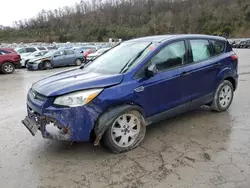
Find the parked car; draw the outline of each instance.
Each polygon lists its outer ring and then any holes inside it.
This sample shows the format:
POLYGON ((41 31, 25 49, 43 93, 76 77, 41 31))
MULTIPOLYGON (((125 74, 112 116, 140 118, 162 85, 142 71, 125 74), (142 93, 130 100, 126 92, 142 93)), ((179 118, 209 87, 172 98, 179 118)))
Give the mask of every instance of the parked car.
POLYGON ((162 35, 135 39, 124 42, 115 47, 92 62, 84 66, 52 75, 35 83, 29 91, 27 101, 28 115, 22 122, 34 136, 39 128, 44 138, 72 141, 87 141, 93 138, 96 146, 101 141, 112 151, 117 153, 131 150, 140 144, 146 134, 146 126, 153 123, 204 105, 210 106, 212 110, 220 112, 226 111, 231 105, 238 80, 237 68, 238 64, 238 58, 225 38, 205 35, 162 35))
POLYGON ((1 46, 0 50, 8 51, 9 52, 14 53, 18 53, 12 48, 2 48, 1 46))
POLYGON ((87 62, 92 60, 101 55, 110 49, 111 48, 102 48, 98 50, 94 53, 92 53, 88 55, 86 61, 87 59, 87 62))
POLYGON ((43 50, 41 51, 36 51, 30 54, 25 56, 21 56, 21 67, 27 67, 27 65, 28 61, 38 57, 41 57, 50 51, 43 50))
POLYGON ((24 47, 22 48, 16 48, 15 51, 21 55, 28 55, 36 51, 47 50, 49 50, 45 47, 24 47))
POLYGON ((85 45, 87 46, 81 46, 75 47, 72 49, 81 53, 83 53, 83 54, 86 59, 88 55, 92 53, 95 53, 97 51, 97 47, 95 46, 89 46, 85 45))
POLYGON ((15 70, 15 68, 19 68, 20 66, 20 55, 15 53, 12 53, 12 52, 0 49, 0 72, 7 74, 10 74, 14 72, 15 70))
POLYGON ((75 65, 80 66, 82 63, 84 59, 83 55, 82 54, 69 49, 67 50, 59 50, 51 51, 47 53, 43 56, 37 58, 31 59, 32 60, 28 61, 27 66, 28 70, 29 70, 48 69, 56 67, 71 65, 75 65))

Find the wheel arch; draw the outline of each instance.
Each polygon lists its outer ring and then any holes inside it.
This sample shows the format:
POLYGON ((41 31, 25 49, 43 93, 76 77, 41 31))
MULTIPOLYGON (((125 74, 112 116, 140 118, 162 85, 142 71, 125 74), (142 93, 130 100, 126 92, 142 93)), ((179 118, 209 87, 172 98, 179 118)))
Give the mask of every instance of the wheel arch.
POLYGON ((101 140, 104 133, 112 122, 114 121, 117 116, 125 111, 133 110, 137 110, 146 120, 144 110, 139 106, 135 104, 129 103, 125 104, 122 104, 114 106, 110 108, 100 115, 96 121, 94 126, 91 132, 91 136, 94 136, 94 144, 95 146, 99 145, 100 140, 101 140))

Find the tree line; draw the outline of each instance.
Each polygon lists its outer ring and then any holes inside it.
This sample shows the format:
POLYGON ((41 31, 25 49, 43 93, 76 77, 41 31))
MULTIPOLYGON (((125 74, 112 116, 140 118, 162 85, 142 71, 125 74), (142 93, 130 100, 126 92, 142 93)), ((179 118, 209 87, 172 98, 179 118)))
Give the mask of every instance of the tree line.
POLYGON ((0 27, 0 42, 47 42, 86 41, 106 41, 110 38, 121 38, 124 40, 137 37, 151 35, 181 33, 198 33, 218 35, 226 34, 231 37, 246 37, 250 35, 250 0, 86 0, 82 0, 71 7, 67 6, 52 10, 47 11, 43 10, 37 14, 37 16, 31 19, 15 21, 13 27, 0 27))

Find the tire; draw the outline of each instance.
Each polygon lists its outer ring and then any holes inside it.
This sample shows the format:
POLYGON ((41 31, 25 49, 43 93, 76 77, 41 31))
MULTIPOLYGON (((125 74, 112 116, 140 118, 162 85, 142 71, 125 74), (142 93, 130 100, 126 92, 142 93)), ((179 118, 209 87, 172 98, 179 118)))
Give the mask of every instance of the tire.
POLYGON ((76 58, 75 64, 76 66, 80 66, 82 64, 82 60, 78 58, 77 60, 76 58))
POLYGON ((233 100, 234 94, 234 90, 233 86, 231 82, 227 80, 224 80, 218 87, 215 94, 213 102, 211 106, 211 108, 213 111, 222 112, 226 111, 230 106, 233 100))
POLYGON ((51 62, 49 61, 45 61, 43 64, 43 68, 46 69, 52 69, 53 68, 51 62))
POLYGON ((114 153, 120 153, 125 152, 131 150, 135 148, 141 143, 145 136, 146 132, 146 126, 144 118, 138 111, 134 110, 129 110, 121 113, 116 117, 114 121, 110 124, 108 128, 105 132, 103 136, 103 140, 102 140, 105 146, 114 153))
POLYGON ((1 71, 5 74, 10 74, 14 72, 15 71, 15 67, 12 63, 8 62, 4 63, 3 63, 1 67, 1 71))

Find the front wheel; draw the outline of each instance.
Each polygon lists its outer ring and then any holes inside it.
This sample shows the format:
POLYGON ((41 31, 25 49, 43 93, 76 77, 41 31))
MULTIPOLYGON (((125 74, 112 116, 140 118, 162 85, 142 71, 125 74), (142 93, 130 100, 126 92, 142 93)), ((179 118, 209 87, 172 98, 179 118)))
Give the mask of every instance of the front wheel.
POLYGON ((118 116, 108 128, 104 134, 103 139, 104 145, 113 152, 115 153, 119 153, 131 150, 138 146, 144 138, 145 136, 146 130, 145 121, 143 117, 138 111, 133 110, 122 113, 118 116))
POLYGON ((47 69, 51 69, 52 67, 52 66, 51 62, 47 61, 45 61, 44 64, 44 68, 47 69))
POLYGON ((12 63, 6 62, 7 63, 3 63, 1 69, 4 74, 10 74, 14 72, 15 68, 15 67, 12 63))
POLYGON ((230 106, 233 100, 234 93, 234 89, 232 83, 230 81, 226 80, 224 80, 218 87, 215 94, 213 104, 212 103, 211 109, 218 112, 222 112, 227 110, 230 106))

